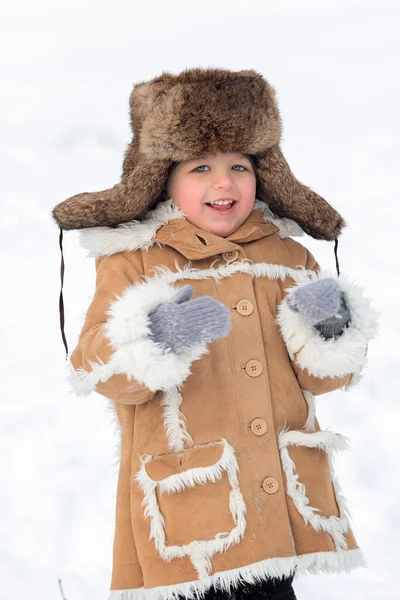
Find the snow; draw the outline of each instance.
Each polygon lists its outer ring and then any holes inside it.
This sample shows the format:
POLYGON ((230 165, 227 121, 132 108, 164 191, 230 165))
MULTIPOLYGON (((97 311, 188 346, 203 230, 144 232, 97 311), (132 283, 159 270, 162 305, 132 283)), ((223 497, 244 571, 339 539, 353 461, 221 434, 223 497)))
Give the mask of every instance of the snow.
MULTIPOLYGON (((353 529, 370 566, 347 574, 309 576, 296 582, 297 599, 397 600, 397 576, 399 560, 400 511, 397 448, 400 413, 398 398, 400 362, 396 344, 400 331, 398 314, 399 186, 396 170, 399 154, 398 4, 386 1, 258 0, 204 0, 200 3, 151 1, 137 4, 123 0, 73 0, 61 2, 19 0, 3 7, 0 25, 0 69, 2 85, 1 136, 2 183, 0 257, 3 280, 1 299, 0 348, 0 530, 1 598, 61 599, 58 582, 61 578, 66 599, 107 598, 110 581, 117 472, 114 464, 115 428, 103 396, 75 397, 65 379, 67 371, 59 326, 58 306, 60 261, 57 230, 49 215, 54 205, 75 193, 109 188, 119 180, 123 153, 130 139, 128 101, 132 84, 166 72, 197 66, 220 66, 234 69, 255 68, 275 86, 284 123, 283 151, 296 177, 322 195, 344 216, 348 225, 339 241, 340 269, 362 286, 382 315, 380 337, 369 345, 369 368, 363 381, 348 394, 341 391, 317 397, 317 414, 322 427, 329 427, 351 438, 352 450, 337 457, 337 471, 353 517, 353 529)), ((76 231, 64 234, 66 336, 72 350, 94 291, 94 263, 79 245, 76 231)), ((303 241, 323 266, 334 268, 333 243, 315 241, 307 236, 303 241)))

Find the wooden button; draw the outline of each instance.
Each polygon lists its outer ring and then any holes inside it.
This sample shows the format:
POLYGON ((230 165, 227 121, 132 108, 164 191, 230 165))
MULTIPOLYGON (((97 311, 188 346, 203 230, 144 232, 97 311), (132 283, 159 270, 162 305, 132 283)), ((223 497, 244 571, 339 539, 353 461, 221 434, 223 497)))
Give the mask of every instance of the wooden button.
POLYGON ((265 420, 261 418, 255 418, 251 423, 250 428, 253 433, 257 436, 261 436, 264 435, 267 431, 267 424, 265 420))
POLYGON ((238 302, 236 308, 239 314, 246 316, 251 315, 254 309, 253 303, 248 300, 243 299, 238 302))
POLYGON ((269 494, 275 494, 279 489, 279 485, 277 480, 273 477, 268 477, 263 480, 262 486, 265 492, 269 494))
POLYGON ((262 372, 262 366, 261 362, 255 359, 253 359, 247 362, 245 369, 248 375, 252 377, 256 377, 260 375, 262 372))
POLYGON ((222 254, 223 259, 227 262, 233 261, 237 259, 239 255, 239 251, 237 250, 232 250, 224 252, 222 254))

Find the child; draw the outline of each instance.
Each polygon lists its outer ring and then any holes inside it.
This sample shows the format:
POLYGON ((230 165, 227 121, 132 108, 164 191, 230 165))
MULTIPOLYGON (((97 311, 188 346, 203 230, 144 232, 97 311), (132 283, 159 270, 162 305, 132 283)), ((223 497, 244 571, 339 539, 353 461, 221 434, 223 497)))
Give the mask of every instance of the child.
POLYGON ((367 343, 376 333, 376 314, 357 286, 342 276, 323 272, 310 252, 292 237, 307 233, 317 239, 336 240, 345 223, 328 203, 294 178, 280 150, 281 122, 274 89, 255 71, 232 72, 225 69, 191 69, 176 75, 165 73, 151 81, 135 85, 130 98, 131 123, 134 135, 125 155, 121 182, 108 190, 77 195, 56 206, 52 214, 61 229, 80 229, 82 244, 96 260, 96 290, 77 344, 71 355, 71 381, 78 396, 96 391, 110 400, 119 420, 121 439, 111 594, 111 600, 198 598, 267 598, 294 599, 293 576, 308 572, 348 571, 365 563, 349 525, 349 514, 333 470, 333 452, 347 449, 347 439, 332 431, 322 431, 316 418, 314 396, 356 384, 366 361, 367 343))

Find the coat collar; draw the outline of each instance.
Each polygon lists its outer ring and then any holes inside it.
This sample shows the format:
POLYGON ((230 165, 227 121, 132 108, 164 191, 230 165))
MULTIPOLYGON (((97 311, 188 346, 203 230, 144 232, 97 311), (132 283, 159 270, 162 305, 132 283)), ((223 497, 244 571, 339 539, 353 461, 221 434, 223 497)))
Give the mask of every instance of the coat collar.
POLYGON ((254 209, 247 218, 233 233, 226 237, 216 235, 197 227, 185 219, 176 218, 170 221, 159 229, 154 237, 154 241, 174 248, 190 260, 197 260, 205 258, 231 250, 235 249, 235 244, 253 241, 277 232, 279 229, 276 225, 270 222, 265 222, 261 209, 254 209))
POLYGON ((139 249, 147 250, 155 244, 164 244, 175 248, 190 260, 204 258, 233 248, 235 244, 253 241, 276 232, 279 237, 300 236, 304 234, 301 228, 292 220, 279 217, 271 212, 267 204, 256 199, 253 211, 235 232, 225 238, 206 232, 187 221, 186 215, 174 204, 172 198, 160 203, 152 210, 147 212, 141 221, 133 221, 121 224, 114 228, 108 227, 97 227, 80 230, 80 243, 87 251, 89 256, 99 257, 111 255, 120 252, 133 251, 139 249))

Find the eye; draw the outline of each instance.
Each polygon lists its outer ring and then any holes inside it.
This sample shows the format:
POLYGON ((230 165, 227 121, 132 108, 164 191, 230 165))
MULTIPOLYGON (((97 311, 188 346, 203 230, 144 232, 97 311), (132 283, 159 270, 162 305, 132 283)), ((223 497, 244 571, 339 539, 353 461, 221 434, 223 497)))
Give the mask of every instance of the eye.
MULTIPOLYGON (((201 172, 205 172, 204 169, 209 168, 207 165, 200 165, 194 169, 194 171, 201 172)), ((242 165, 237 164, 232 166, 232 169, 235 169, 236 171, 235 167, 239 167, 240 171, 241 172, 249 170, 246 167, 242 165)))

